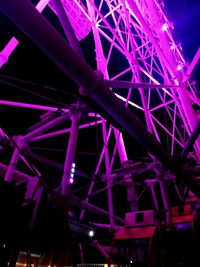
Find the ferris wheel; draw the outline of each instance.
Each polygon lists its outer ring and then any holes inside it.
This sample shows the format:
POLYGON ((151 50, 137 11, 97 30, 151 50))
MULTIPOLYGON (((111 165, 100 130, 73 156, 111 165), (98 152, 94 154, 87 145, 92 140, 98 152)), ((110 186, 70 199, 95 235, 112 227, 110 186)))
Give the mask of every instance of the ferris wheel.
MULTIPOLYGON (((10 139, 2 129, 2 138, 14 144, 14 149, 8 165, 1 163, 1 170, 5 175, 5 181, 25 179, 28 185, 26 195, 34 199, 42 175, 36 165, 30 163, 25 157, 34 157, 34 152, 27 153, 27 146, 30 150, 34 143, 54 140, 65 133, 67 146, 59 184, 53 191, 63 196, 72 194, 70 202, 76 207, 76 217, 81 221, 91 222, 96 226, 114 231, 116 240, 128 239, 127 234, 134 239, 145 238, 140 230, 146 228, 148 241, 156 239, 158 225, 164 224, 167 228, 180 223, 184 223, 185 215, 191 215, 189 223, 194 219, 193 208, 187 203, 200 196, 198 179, 200 151, 198 112, 199 102, 197 87, 191 76, 192 72, 199 57, 199 50, 191 64, 187 63, 182 54, 182 47, 176 42, 173 23, 167 17, 163 2, 156 0, 83 0, 40 0, 35 7, 26 0, 22 0, 18 3, 13 0, 0 2, 0 9, 71 79, 79 86, 76 99, 71 101, 68 107, 50 106, 0 100, 0 104, 11 106, 20 106, 24 108, 40 109, 46 111, 39 123, 30 128, 27 134, 10 139), (39 13, 48 8, 57 16, 64 33, 64 37, 39 13), (18 164, 19 159, 34 173, 29 176, 18 164), (87 150, 88 156, 80 153, 81 148, 87 150), (88 154, 90 150, 95 151, 95 157, 88 154), (80 187, 76 188, 76 179, 80 187), (180 213, 179 206, 183 209, 180 213)), ((0 64, 3 69, 12 53, 20 43, 16 38, 12 37, 0 54, 0 64)), ((47 156, 45 163, 50 165, 54 162, 47 156)), ((104 250, 95 243, 99 250, 104 250)), ((110 254, 103 251, 104 256, 110 254)))

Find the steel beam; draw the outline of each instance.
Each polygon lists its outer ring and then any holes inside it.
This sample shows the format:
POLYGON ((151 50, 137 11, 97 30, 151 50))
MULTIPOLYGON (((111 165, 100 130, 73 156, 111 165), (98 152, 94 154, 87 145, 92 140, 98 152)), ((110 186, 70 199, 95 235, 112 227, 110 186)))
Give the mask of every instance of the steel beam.
POLYGON ((66 153, 66 157, 64 167, 62 179, 61 190, 62 194, 69 194, 70 190, 70 173, 75 156, 76 146, 78 134, 79 125, 80 121, 80 113, 78 110, 71 118, 71 127, 69 139, 66 153))
MULTIPOLYGON (((109 115, 114 123, 126 131, 136 140, 159 160, 167 168, 171 169, 174 173, 179 174, 182 178, 183 174, 180 175, 180 171, 172 160, 171 158, 158 141, 149 133, 141 122, 136 118, 134 114, 126 108, 122 101, 121 101, 111 92, 109 88, 85 62, 70 46, 65 40, 47 20, 42 15, 38 13, 30 2, 26 0, 14 1, 16 0, 0 0, 0 10, 6 15, 35 43, 36 43, 41 50, 58 65, 61 70, 77 83, 80 87, 84 88, 84 93, 91 102, 99 107, 101 112, 105 115, 109 115)), ((198 186, 192 180, 186 179, 186 180, 192 191, 200 195, 198 186)))
POLYGON ((65 33, 66 37, 67 37, 70 44, 73 49, 83 58, 84 58, 84 56, 81 48, 79 42, 76 37, 73 29, 71 25, 67 15, 62 4, 61 0, 53 0, 54 7, 61 24, 65 33))
MULTIPOLYGON (((72 206, 79 207, 80 207, 85 210, 89 212, 94 214, 99 215, 106 217, 109 217, 109 213, 108 211, 98 207, 92 204, 87 202, 88 201, 83 201, 79 200, 76 196, 72 195, 71 198, 71 202, 72 206)), ((114 216, 115 221, 120 222, 118 223, 124 224, 124 220, 118 216, 114 216)), ((81 220, 83 219, 81 218, 80 218, 81 220)))

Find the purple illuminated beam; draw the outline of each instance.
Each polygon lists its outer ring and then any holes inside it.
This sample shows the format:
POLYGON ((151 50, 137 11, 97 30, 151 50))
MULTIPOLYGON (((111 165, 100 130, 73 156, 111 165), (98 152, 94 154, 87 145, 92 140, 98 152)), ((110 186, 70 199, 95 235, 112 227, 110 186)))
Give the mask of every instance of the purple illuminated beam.
POLYGON ((105 80, 105 83, 109 86, 113 88, 131 88, 129 87, 138 88, 156 88, 160 89, 167 88, 179 88, 178 86, 173 84, 169 85, 159 84, 140 83, 131 82, 127 81, 119 80, 105 80))
POLYGON ((64 31, 67 38, 72 48, 83 58, 84 58, 84 56, 82 52, 82 50, 78 41, 76 37, 73 29, 71 25, 67 15, 62 4, 61 0, 53 0, 54 7, 59 19, 64 31))
POLYGON ((70 118, 71 114, 71 112, 67 113, 69 114, 60 115, 62 116, 56 118, 53 120, 52 120, 44 125, 40 126, 42 127, 37 128, 31 132, 26 135, 22 137, 22 141, 25 142, 30 142, 32 139, 33 138, 49 130, 66 121, 70 118))
MULTIPOLYGON (((27 188, 25 197, 28 199, 30 199, 33 195, 36 187, 38 183, 38 179, 36 177, 30 176, 20 171, 16 170, 14 170, 13 176, 13 180, 18 184, 25 182, 26 182, 26 186, 27 188)), ((10 166, 5 165, 2 163, 0 163, 0 174, 2 177, 6 174, 9 167, 10 166)))
MULTIPOLYGON (((23 0, 18 1, 14 0, 0 0, 0 9, 26 34, 55 62, 60 68, 61 70, 77 83, 80 87, 84 88, 85 99, 96 104, 105 116, 109 115, 115 123, 125 130, 136 140, 147 149, 164 164, 164 166, 170 169, 175 173, 182 177, 183 176, 180 170, 172 160, 168 153, 164 150, 159 142, 149 133, 141 122, 125 106, 110 90, 105 84, 104 80, 99 80, 99 77, 95 73, 75 51, 70 46, 65 40, 48 21, 37 12, 34 7, 29 1, 23 0)), ((192 180, 187 177, 184 177, 190 189, 198 195, 200 195, 199 185, 198 185, 192 180)))
POLYGON ((70 174, 72 166, 75 156, 77 139, 78 135, 78 131, 80 120, 80 116, 81 116, 80 112, 77 112, 71 116, 71 126, 69 139, 68 143, 67 150, 64 167, 62 179, 61 190, 62 194, 68 194, 70 191, 70 174))
MULTIPOLYGON (((36 178, 23 173, 17 170, 15 170, 14 173, 14 181, 16 181, 18 183, 26 182, 32 179, 36 179, 36 178)), ((0 163, 0 175, 3 176, 4 176, 8 168, 8 166, 7 166, 2 163, 0 163)))
MULTIPOLYGON (((50 138, 70 132, 70 128, 66 129, 60 130, 53 132, 49 133, 32 138, 30 142, 33 142, 42 140, 50 138)), ((102 123, 102 120, 97 121, 93 122, 92 122, 80 125, 79 128, 80 129, 89 128, 87 127, 95 126, 102 123)))
MULTIPOLYGON (((18 46, 19 42, 15 37, 12 37, 4 48, 0 53, 0 68, 6 63, 7 63, 10 56, 17 46, 18 46)), ((40 0, 36 6, 35 8, 40 12, 42 12, 47 5, 49 1, 50 0, 40 0)))
POLYGON ((25 103, 23 102, 18 102, 6 100, 0 100, 0 105, 3 105, 12 106, 24 108, 35 109, 39 110, 48 111, 57 112, 58 110, 62 110, 63 112, 67 112, 70 110, 66 109, 62 109, 55 107, 41 105, 25 103))

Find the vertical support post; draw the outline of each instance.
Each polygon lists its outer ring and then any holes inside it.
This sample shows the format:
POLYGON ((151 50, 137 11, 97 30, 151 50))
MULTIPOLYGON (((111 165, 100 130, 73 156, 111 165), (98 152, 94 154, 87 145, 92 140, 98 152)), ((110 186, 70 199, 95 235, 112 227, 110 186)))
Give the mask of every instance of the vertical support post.
MULTIPOLYGON (((109 155, 108 146, 105 146, 105 160, 106 170, 107 184, 108 190, 107 194, 108 198, 108 203, 109 217, 111 228, 113 229, 115 228, 114 211, 113 201, 112 186, 112 178, 110 177, 110 173, 111 169, 109 155)), ((102 123, 103 138, 105 145, 107 141, 106 121, 104 119, 102 123)))
MULTIPOLYGON (((100 154, 100 155, 95 171, 94 175, 97 175, 99 172, 100 166, 103 160, 103 158, 105 154, 105 148, 109 139, 112 129, 110 128, 107 135, 106 144, 105 142, 102 150, 100 154)), ((90 185, 88 192, 88 194, 85 200, 86 203, 88 203, 90 195, 91 195, 93 188, 95 183, 94 180, 93 180, 90 185)), ((85 214, 85 210, 83 209, 80 215, 80 220, 83 220, 85 214)), ((103 119, 102 122, 103 124, 103 119)))
MULTIPOLYGON (((104 78, 110 79, 109 78, 109 77, 107 69, 107 63, 104 54, 99 33, 96 27, 94 27, 93 30, 94 40, 95 38, 96 52, 97 64, 98 70, 102 72, 104 74, 104 78)), ((128 162, 128 159, 123 139, 122 134, 116 129, 114 129, 114 132, 117 145, 121 163, 123 166, 124 162, 128 162)), ((134 211, 138 210, 137 203, 137 195, 135 191, 134 187, 129 187, 127 190, 127 195, 128 201, 132 211, 134 211)), ((89 1, 87 1, 88 9, 91 17, 95 22, 95 16, 94 11, 90 5, 89 1)), ((123 178, 127 181, 131 181, 131 177, 127 176, 123 178)), ((108 190, 110 190, 110 186, 108 186, 108 190)))
MULTIPOLYGON (((110 166, 108 148, 109 147, 105 146, 105 153, 106 171, 107 181, 108 193, 107 191, 108 201, 109 217, 111 228, 113 229, 115 228, 114 211, 113 201, 112 186, 112 178, 108 178, 111 170, 110 166)), ((93 33, 95 41, 96 50, 97 68, 104 76, 108 78, 108 75, 106 62, 101 44, 100 37, 96 27, 93 28, 93 33)), ((106 128, 106 121, 104 120, 103 119, 102 126, 104 143, 106 144, 107 143, 106 128)), ((95 15, 94 11, 91 7, 89 1, 87 1, 88 9, 91 17, 95 22, 95 15)))
POLYGON ((184 199, 181 194, 180 190, 177 185, 175 180, 173 180, 175 190, 180 201, 182 204, 184 201, 184 199))
POLYGON ((23 146, 24 142, 22 142, 21 137, 15 137, 15 141, 17 145, 17 147, 15 147, 13 154, 11 158, 10 163, 7 169, 4 180, 8 182, 11 182, 14 174, 14 172, 16 168, 17 163, 20 156, 20 150, 23 146))
POLYGON ((79 243, 79 247, 81 259, 81 264, 84 264, 83 252, 83 248, 82 243, 79 243))
POLYGON ((172 225, 171 210, 170 203, 168 195, 166 186, 164 178, 164 171, 162 165, 161 168, 159 178, 160 189, 161 191, 163 202, 166 214, 166 222, 168 226, 171 225, 172 225))
POLYGON ((98 242, 97 240, 94 240, 92 244, 96 249, 98 249, 107 262, 110 263, 111 262, 112 264, 112 259, 111 261, 110 257, 103 248, 98 242))
POLYGON ((112 186, 112 182, 113 182, 111 177, 110 178, 109 177, 107 182, 108 190, 108 203, 109 213, 109 217, 110 221, 111 229, 115 229, 115 224, 114 213, 113 198, 112 186))
POLYGON ((154 183, 151 182, 151 180, 148 184, 151 191, 151 193, 154 205, 156 211, 159 211, 159 206, 155 191, 154 187, 154 183))
POLYGON ((35 222, 38 211, 41 201, 42 193, 43 193, 43 189, 42 187, 38 187, 36 192, 35 193, 34 198, 33 198, 35 202, 34 208, 32 214, 31 222, 30 226, 30 230, 32 230, 33 227, 35 222))
POLYGON ((62 186, 61 191, 63 195, 68 194, 69 192, 69 185, 70 171, 72 167, 72 163, 74 162, 74 158, 75 154, 76 144, 78 133, 80 117, 80 112, 76 110, 75 114, 72 115, 71 120, 71 127, 69 139, 67 149, 65 162, 63 174, 62 179, 62 186))
MULTIPOLYGON (((128 159, 125 147, 124 141, 122 135, 123 134, 116 129, 114 130, 116 142, 118 143, 118 151, 122 167, 123 167, 127 168, 130 163, 130 161, 128 159)), ((137 194, 135 190, 134 186, 131 186, 127 188, 127 198, 131 211, 135 212, 138 211, 138 207, 137 194)), ((132 182, 131 174, 128 174, 124 176, 124 180, 127 182, 132 182)))
POLYGON ((73 29, 71 25, 67 15, 61 2, 61 0, 53 0, 54 7, 61 24, 65 33, 66 37, 67 37, 72 48, 83 58, 84 58, 84 56, 82 52, 82 50, 78 41, 76 37, 73 29))

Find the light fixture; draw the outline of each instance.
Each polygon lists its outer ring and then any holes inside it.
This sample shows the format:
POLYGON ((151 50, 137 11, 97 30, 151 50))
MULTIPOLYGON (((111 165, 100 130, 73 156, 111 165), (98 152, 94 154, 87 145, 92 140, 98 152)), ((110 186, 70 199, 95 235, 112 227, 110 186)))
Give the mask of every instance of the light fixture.
POLYGON ((74 183, 74 179, 72 178, 69 179, 70 184, 73 184, 74 183))
POLYGON ((92 230, 91 229, 88 233, 89 237, 93 237, 94 235, 94 231, 92 230))
POLYGON ((73 184, 74 183, 74 179, 73 179, 75 174, 75 170, 76 164, 74 163, 72 163, 72 166, 70 172, 70 179, 69 180, 70 184, 73 184))
POLYGON ((182 70, 182 67, 179 63, 177 66, 177 70, 179 71, 182 70))
POLYGON ((168 28, 168 24, 166 23, 164 23, 161 28, 162 31, 166 31, 168 28))
POLYGON ((170 47, 170 50, 174 50, 175 48, 174 44, 173 46, 172 44, 170 47))

